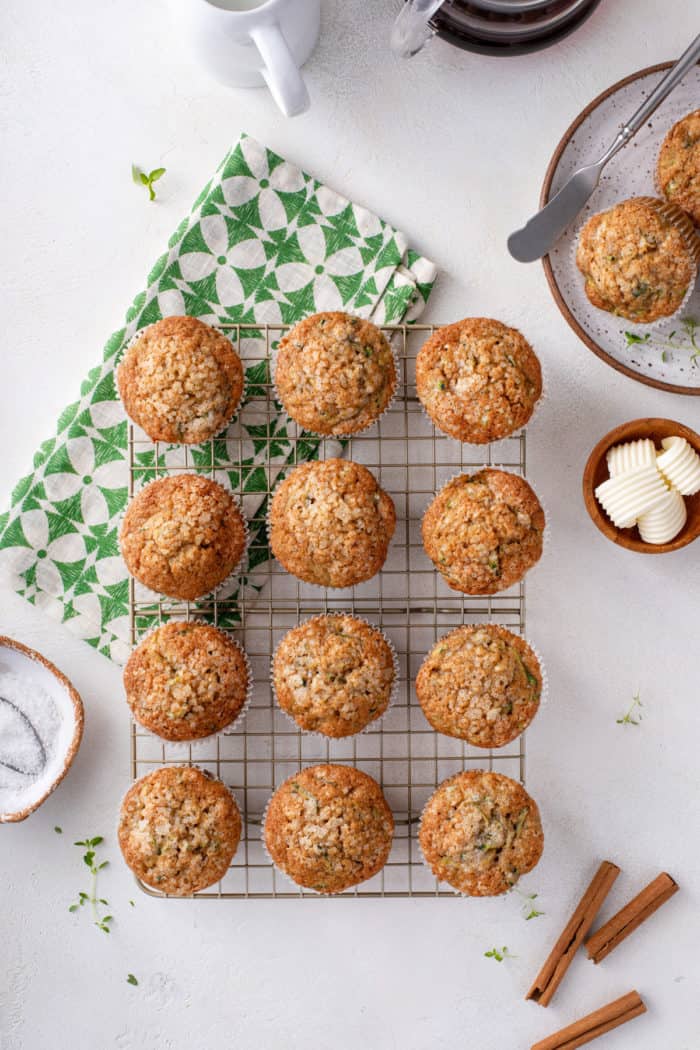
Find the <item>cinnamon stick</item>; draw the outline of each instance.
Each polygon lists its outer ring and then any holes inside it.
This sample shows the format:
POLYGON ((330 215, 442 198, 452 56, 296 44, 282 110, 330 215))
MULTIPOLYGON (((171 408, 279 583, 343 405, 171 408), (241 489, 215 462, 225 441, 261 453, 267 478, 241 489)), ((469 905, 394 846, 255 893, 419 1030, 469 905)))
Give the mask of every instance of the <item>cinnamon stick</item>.
POLYGON ((590 929, 603 902, 620 872, 619 867, 608 861, 603 861, 541 969, 525 998, 533 1000, 544 1007, 548 1005, 570 965, 574 955, 590 929))
POLYGON ((588 939, 585 946, 588 957, 597 964, 625 939, 671 897, 676 893, 679 887, 672 877, 667 873, 663 872, 650 883, 636 896, 588 939))
POLYGON ((637 991, 631 991, 624 996, 594 1011, 563 1029, 532 1045, 531 1050, 574 1050, 634 1018, 646 1012, 646 1006, 637 991))

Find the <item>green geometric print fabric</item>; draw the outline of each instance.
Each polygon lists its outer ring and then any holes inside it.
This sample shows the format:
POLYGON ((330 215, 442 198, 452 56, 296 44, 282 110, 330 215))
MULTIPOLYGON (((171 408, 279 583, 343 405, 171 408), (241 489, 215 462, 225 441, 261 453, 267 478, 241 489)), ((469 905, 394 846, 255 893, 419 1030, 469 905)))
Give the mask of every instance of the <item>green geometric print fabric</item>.
MULTIPOLYGON (((129 653, 128 576, 118 548, 118 528, 128 500, 127 423, 116 392, 114 369, 125 347, 137 332, 168 314, 190 314, 210 323, 292 323, 315 311, 340 309, 367 317, 379 324, 416 320, 425 305, 436 275, 433 264, 410 249, 405 237, 371 212, 354 204, 248 136, 243 136, 222 162, 148 275, 146 286, 127 311, 124 325, 107 340, 102 359, 81 384, 80 396, 61 413, 55 432, 35 453, 32 469, 13 489, 10 509, 0 516, 0 576, 26 600, 55 617, 108 657, 122 663, 129 653)), ((227 480, 248 494, 243 506, 249 516, 260 510, 269 481, 262 470, 260 428, 255 422, 245 425, 247 445, 236 476, 227 480), (256 507, 246 504, 260 492, 256 507)), ((292 456, 289 421, 277 405, 264 435, 274 434, 272 467, 278 475, 292 456)), ((246 368, 246 400, 266 378, 259 363, 246 368)), ((211 448, 190 451, 192 467, 211 473, 211 448)), ((253 542, 258 562, 267 556, 263 530, 253 521, 253 542)), ((150 479, 155 452, 138 453, 144 483, 150 479)), ((319 444, 311 438, 296 449, 298 458, 314 458, 319 444)), ((224 438, 213 445, 223 461, 231 460, 224 438)), ((165 449, 165 462, 182 451, 165 449)))

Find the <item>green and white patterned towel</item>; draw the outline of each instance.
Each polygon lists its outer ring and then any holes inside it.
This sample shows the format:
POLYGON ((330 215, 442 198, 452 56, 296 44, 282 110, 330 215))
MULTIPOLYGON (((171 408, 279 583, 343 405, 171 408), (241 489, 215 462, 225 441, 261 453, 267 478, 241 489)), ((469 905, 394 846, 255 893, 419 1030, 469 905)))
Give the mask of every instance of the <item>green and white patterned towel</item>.
MULTIPOLYGON (((122 663, 129 653, 128 578, 118 547, 118 526, 127 502, 127 424, 115 389, 114 366, 133 334, 164 316, 188 313, 211 323, 292 323, 317 310, 343 309, 372 319, 378 324, 417 319, 435 280, 435 266, 409 249, 405 237, 370 212, 354 204, 245 135, 223 160, 148 276, 146 289, 136 297, 126 316, 126 325, 112 335, 105 346, 102 362, 92 369, 80 388, 80 398, 67 407, 58 420, 56 435, 43 443, 34 457, 33 470, 14 487, 10 510, 0 516, 0 573, 21 596, 58 619, 105 655, 122 663)), ((232 481, 250 494, 267 490, 256 455, 256 428, 246 424, 252 453, 241 460, 241 476, 232 481)), ((291 452, 285 415, 269 421, 279 462, 283 466, 291 452)), ((140 453, 145 481, 155 453, 140 453)), ((262 379, 247 369, 246 396, 262 379)), ((319 444, 311 439, 305 447, 308 459, 315 455, 319 444)), ((202 456, 202 470, 211 464, 211 453, 202 456)), ((257 546, 259 560, 266 556, 264 541, 257 546)))

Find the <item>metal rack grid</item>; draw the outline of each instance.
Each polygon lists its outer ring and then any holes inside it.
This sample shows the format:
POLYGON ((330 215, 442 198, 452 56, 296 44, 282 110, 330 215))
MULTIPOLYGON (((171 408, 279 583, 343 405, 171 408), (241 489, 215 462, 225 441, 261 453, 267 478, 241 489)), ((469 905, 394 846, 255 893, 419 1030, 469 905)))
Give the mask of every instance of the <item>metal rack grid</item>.
MULTIPOLYGON (((340 446, 336 439, 314 439, 284 418, 286 438, 273 423, 280 415, 270 378, 272 355, 280 337, 291 325, 220 325, 228 333, 246 368, 248 401, 226 435, 196 449, 154 445, 141 431, 129 426, 129 496, 154 477, 194 470, 226 482, 240 500, 251 526, 250 565, 239 591, 230 582, 200 601, 184 602, 157 596, 131 579, 129 596, 132 645, 167 619, 204 618, 233 632, 249 654, 255 683, 251 705, 242 725, 200 744, 171 746, 133 723, 131 730, 131 766, 134 779, 161 765, 192 762, 220 777, 234 790, 243 818, 243 835, 231 867, 219 884, 195 895, 202 899, 319 897, 297 886, 271 864, 261 845, 261 817, 268 798, 281 782, 304 766, 326 761, 356 765, 379 780, 394 814, 397 832, 389 860, 382 873, 339 896, 368 897, 453 897, 450 889, 440 885, 423 863, 416 838, 421 809, 440 781, 466 768, 493 768, 522 781, 525 775, 525 737, 497 751, 484 751, 433 731, 413 695, 413 681, 423 658, 439 636, 464 623, 495 622, 523 635, 525 628, 525 583, 491 597, 467 597, 448 589, 423 550, 420 533, 421 516, 437 489, 456 473, 494 464, 525 476, 526 442, 524 431, 489 446, 466 446, 436 431, 425 415, 415 394, 415 355, 426 338, 441 326, 425 324, 382 326, 399 362, 399 383, 393 404, 375 425, 340 446), (385 566, 374 579, 345 590, 327 590, 299 582, 267 555, 263 520, 273 487, 296 462, 305 460, 316 447, 319 458, 342 454, 369 467, 396 504, 397 525, 385 566), (381 627, 394 644, 400 664, 399 695, 378 726, 346 740, 327 740, 298 730, 274 704, 269 683, 270 656, 283 634, 304 618, 335 610, 358 614, 381 627), (250 493, 251 471, 260 480, 262 467, 266 481, 263 493, 250 493)), ((162 895, 141 883, 145 893, 162 895)))

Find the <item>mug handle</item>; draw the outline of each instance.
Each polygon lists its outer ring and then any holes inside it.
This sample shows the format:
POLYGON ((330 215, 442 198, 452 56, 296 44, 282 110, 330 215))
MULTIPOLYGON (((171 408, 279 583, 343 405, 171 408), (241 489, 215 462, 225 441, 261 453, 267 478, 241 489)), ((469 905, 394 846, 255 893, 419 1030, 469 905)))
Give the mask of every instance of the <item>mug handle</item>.
POLYGON ((310 105, 309 94, 300 72, 291 54, 278 24, 272 23, 254 28, 250 34, 264 62, 262 74, 275 101, 282 112, 289 117, 298 115, 306 111, 310 105))

